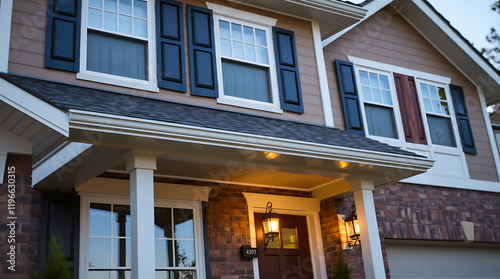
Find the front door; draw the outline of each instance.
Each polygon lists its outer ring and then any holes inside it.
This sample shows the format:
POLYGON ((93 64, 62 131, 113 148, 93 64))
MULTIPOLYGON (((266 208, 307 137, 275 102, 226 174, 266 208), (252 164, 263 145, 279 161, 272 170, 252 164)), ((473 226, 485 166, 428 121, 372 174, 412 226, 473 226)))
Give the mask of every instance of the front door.
MULTIPOLYGON (((306 216, 280 215, 280 235, 269 242, 265 253, 259 253, 259 271, 261 279, 313 279, 312 265, 307 230, 306 216)), ((265 214, 255 213, 255 217, 257 244, 259 248, 264 247, 265 240, 263 234, 262 219, 265 214)))

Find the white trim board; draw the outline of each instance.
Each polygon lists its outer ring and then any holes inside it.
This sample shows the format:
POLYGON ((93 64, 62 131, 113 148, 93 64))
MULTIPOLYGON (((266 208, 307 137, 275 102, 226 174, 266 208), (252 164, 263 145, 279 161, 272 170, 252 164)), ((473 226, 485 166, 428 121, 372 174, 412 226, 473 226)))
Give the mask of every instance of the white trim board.
MULTIPOLYGON (((307 221, 311 259, 314 278, 327 278, 326 272, 326 268, 320 222, 319 216, 320 206, 320 199, 296 197, 250 193, 242 192, 248 207, 250 234, 250 243, 253 247, 257 247, 255 226, 254 213, 265 213, 267 202, 272 202, 274 210, 279 214, 285 214, 305 216, 307 221)), ((254 275, 255 279, 260 279, 259 271, 258 260, 256 257, 253 261, 254 275)))
POLYGON ((317 67, 320 90, 321 97, 325 123, 325 126, 334 127, 334 121, 332 108, 329 90, 327 73, 323 49, 321 45, 321 40, 320 27, 318 21, 312 21, 311 24, 312 28, 314 48, 317 67))
POLYGON ((55 107, 12 84, 0 77, 0 100, 4 102, 48 127, 66 137, 69 137, 69 114, 55 107))
POLYGON ((500 193, 500 182, 495 182, 480 180, 468 179, 451 177, 445 176, 435 175, 427 173, 423 173, 406 179, 401 180, 400 182, 405 183, 409 183, 432 186, 435 187, 444 187, 467 190, 500 193))

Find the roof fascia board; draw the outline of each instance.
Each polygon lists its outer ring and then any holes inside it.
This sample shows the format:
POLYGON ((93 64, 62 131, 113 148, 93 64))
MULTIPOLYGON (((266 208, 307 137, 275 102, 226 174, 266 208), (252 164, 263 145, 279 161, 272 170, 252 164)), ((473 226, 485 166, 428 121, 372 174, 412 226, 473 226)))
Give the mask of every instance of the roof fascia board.
POLYGON ((357 6, 337 1, 319 0, 285 0, 283 1, 293 3, 295 4, 312 8, 330 13, 344 15, 342 16, 350 17, 356 19, 361 19, 365 16, 366 12, 364 8, 358 7, 357 6))
MULTIPOLYGON (((449 23, 444 20, 435 10, 430 7, 428 2, 424 0, 406 0, 401 2, 404 5, 409 5, 412 3, 419 9, 447 36, 469 57, 473 60, 476 64, 491 80, 489 81, 483 78, 484 86, 491 88, 497 87, 496 91, 500 90, 500 74, 488 63, 482 57, 468 42, 451 27, 449 23)), ((477 87, 482 87, 475 78, 480 78, 480 74, 474 77, 472 77, 464 72, 446 53, 441 50, 434 41, 430 39, 428 35, 421 31, 413 21, 402 12, 399 14, 418 31, 423 36, 452 64, 477 87)), ((498 97, 486 100, 489 105, 500 101, 500 95, 498 97)), ((415 17, 419 20, 425 20, 425 18, 419 17, 415 17)), ((493 94, 495 89, 492 89, 492 92, 482 92, 493 94)))
POLYGON ((324 47, 325 47, 345 34, 376 13, 385 7, 393 1, 394 0, 380 0, 378 1, 376 0, 369 3, 364 6, 362 6, 368 10, 368 11, 363 19, 352 25, 333 35, 322 41, 323 48, 324 47))
POLYGON ((8 72, 9 50, 10 46, 11 26, 11 22, 13 7, 13 0, 0 0, 0 25, 3 28, 0 28, 0 72, 8 72))
POLYGON ((85 152, 94 145, 91 144, 75 142, 66 142, 49 154, 41 161, 37 163, 34 167, 32 175, 32 185, 35 185, 69 162, 85 152))
POLYGON ((69 137, 69 114, 36 97, 20 88, 1 78, 0 79, 0 100, 6 103, 16 109, 57 132, 66 137, 69 137))
POLYGON ((368 164, 378 166, 419 171, 425 171, 433 166, 433 160, 425 158, 342 147, 277 138, 192 126, 126 117, 76 110, 70 110, 70 128, 98 132, 175 141, 232 148, 239 148, 262 151, 269 151, 294 156, 307 157, 330 160, 341 160, 356 163, 368 164))

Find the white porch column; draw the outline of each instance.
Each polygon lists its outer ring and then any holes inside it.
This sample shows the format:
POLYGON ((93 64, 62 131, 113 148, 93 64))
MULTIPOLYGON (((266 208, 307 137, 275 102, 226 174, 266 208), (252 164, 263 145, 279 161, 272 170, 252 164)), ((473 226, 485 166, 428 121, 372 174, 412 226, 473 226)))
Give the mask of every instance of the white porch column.
POLYGON ((155 254, 154 229, 154 185, 153 172, 156 168, 156 156, 149 154, 144 154, 133 152, 127 160, 127 170, 130 174, 130 198, 131 220, 131 259, 132 279, 155 278, 155 262, 154 258, 155 254))
POLYGON ((360 229, 360 237, 362 253, 366 278, 381 279, 385 279, 386 277, 379 234, 377 221, 376 217, 374 201, 372 192, 374 189, 373 181, 360 179, 351 183, 351 190, 354 194, 357 216, 360 229))

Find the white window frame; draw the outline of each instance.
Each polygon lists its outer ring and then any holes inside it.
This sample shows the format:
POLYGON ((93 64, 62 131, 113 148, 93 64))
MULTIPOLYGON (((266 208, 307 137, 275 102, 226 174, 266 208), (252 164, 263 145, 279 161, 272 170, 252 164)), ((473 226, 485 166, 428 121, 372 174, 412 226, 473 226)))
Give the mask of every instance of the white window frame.
MULTIPOLYGON (((154 1, 147 1, 147 12, 148 20, 147 26, 148 37, 146 41, 147 43, 147 80, 143 80, 125 77, 103 73, 87 70, 87 38, 88 30, 93 28, 88 28, 88 16, 89 0, 84 0, 82 3, 81 30, 80 55, 80 69, 76 76, 79 79, 114 85, 148 91, 159 92, 159 89, 157 84, 156 47, 155 16, 154 1)), ((125 38, 128 37, 133 38, 133 36, 129 36, 116 32, 99 30, 99 32, 104 32, 117 35, 125 38)))
MULTIPOLYGON (((102 194, 84 193, 80 195, 80 229, 79 258, 79 278, 88 278, 89 272, 89 252, 90 204, 94 203, 111 204, 130 205, 130 196, 102 194)), ((193 209, 193 218, 195 245, 196 267, 192 269, 196 273, 195 279, 202 279, 206 277, 205 262, 203 225, 201 201, 182 200, 159 198, 155 198, 155 207, 179 208, 184 209, 193 209)), ((180 268, 183 270, 191 269, 192 268, 180 268)))
MULTIPOLYGON (((279 94, 273 38, 272 35, 272 27, 276 25, 277 20, 272 18, 267 17, 247 12, 207 2, 207 7, 214 11, 214 29, 216 52, 216 60, 218 76, 219 92, 217 103, 277 113, 284 113, 280 107, 281 103, 279 94), (272 101, 271 103, 224 95, 222 65, 222 58, 220 48, 219 20, 237 23, 243 25, 260 29, 266 31, 266 37, 268 48, 270 89, 272 101)), ((238 61, 252 65, 254 64, 236 59, 230 58, 233 61, 238 61)))
POLYGON ((401 117, 399 104, 393 79, 393 73, 381 70, 368 67, 360 66, 354 66, 356 82, 359 94, 360 103, 361 111, 363 116, 363 124, 366 130, 367 135, 371 138, 391 144, 391 145, 402 146, 402 139, 404 142, 404 132, 401 117), (385 107, 390 107, 390 106, 369 101, 365 101, 362 93, 362 89, 359 72, 360 70, 370 72, 376 73, 380 75, 384 75, 388 76, 391 95, 393 114, 394 119, 396 127, 396 132, 397 138, 391 138, 373 135, 370 135, 369 130, 368 124, 367 124, 365 108, 364 103, 385 107))
POLYGON ((436 160, 433 167, 426 174, 469 179, 470 178, 466 158, 462 146, 454 109, 449 86, 451 82, 451 78, 428 73, 392 65, 352 56, 348 56, 348 60, 354 64, 354 68, 357 85, 363 117, 363 122, 367 132, 367 137, 386 143, 390 145, 399 147, 423 156, 436 160), (369 135, 366 120, 366 115, 364 109, 364 105, 359 76, 359 69, 389 74, 389 81, 391 89, 391 95, 393 99, 394 110, 399 139, 395 139, 369 135), (424 106, 420 83, 432 84, 444 88, 449 106, 450 113, 450 117, 455 138, 456 147, 452 147, 434 144, 432 142, 427 119, 427 114, 424 106), (404 134, 404 130, 394 80, 394 73, 406 75, 414 77, 418 96, 418 100, 427 140, 427 144, 419 144, 406 142, 404 134), (452 171, 448 169, 451 164, 449 160, 454 160, 454 165, 459 161, 461 170, 452 171))

